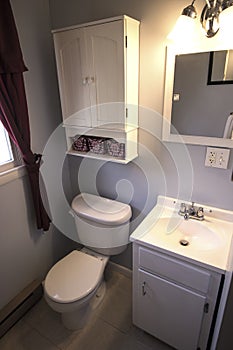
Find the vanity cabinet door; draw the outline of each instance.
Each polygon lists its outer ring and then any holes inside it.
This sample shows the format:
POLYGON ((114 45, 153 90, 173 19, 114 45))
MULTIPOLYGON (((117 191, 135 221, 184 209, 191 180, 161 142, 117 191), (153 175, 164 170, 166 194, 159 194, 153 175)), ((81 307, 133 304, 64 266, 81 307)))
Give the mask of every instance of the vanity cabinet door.
POLYGON ((139 270, 138 273, 138 288, 135 295, 134 306, 134 321, 135 325, 143 329, 158 338, 179 350, 197 350, 204 311, 206 297, 195 292, 168 281, 152 274, 139 270))

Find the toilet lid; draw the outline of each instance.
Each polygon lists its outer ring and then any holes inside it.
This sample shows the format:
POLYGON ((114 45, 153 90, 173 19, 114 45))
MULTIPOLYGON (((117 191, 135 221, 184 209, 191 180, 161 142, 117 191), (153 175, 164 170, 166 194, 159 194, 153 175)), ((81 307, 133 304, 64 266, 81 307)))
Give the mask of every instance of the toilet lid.
POLYGON ((62 303, 69 303, 74 302, 86 296, 93 291, 102 277, 103 269, 103 262, 99 259, 93 256, 84 253, 80 251, 75 250, 54 265, 47 275, 45 281, 44 287, 47 294, 54 301, 62 303))
POLYGON ((81 193, 74 198, 72 202, 72 208, 77 215, 86 219, 92 220, 92 221, 107 225, 114 226, 123 224, 130 220, 132 214, 131 207, 127 204, 114 200, 109 199, 104 197, 94 195, 86 193, 81 193))

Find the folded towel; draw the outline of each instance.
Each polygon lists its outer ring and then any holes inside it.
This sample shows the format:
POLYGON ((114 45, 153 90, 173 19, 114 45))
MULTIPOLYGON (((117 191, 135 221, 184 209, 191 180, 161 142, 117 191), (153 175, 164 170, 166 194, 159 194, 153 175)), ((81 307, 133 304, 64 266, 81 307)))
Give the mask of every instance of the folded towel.
POLYGON ((224 132, 223 134, 223 138, 228 138, 230 139, 232 135, 233 125, 233 114, 230 114, 228 118, 227 119, 225 126, 224 132))

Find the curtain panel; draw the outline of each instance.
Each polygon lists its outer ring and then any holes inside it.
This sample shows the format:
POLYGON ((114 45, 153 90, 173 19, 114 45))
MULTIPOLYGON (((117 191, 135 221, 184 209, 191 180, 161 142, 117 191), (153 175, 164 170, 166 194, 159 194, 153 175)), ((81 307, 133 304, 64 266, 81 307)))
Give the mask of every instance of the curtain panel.
POLYGON ((11 6, 9 0, 1 0, 0 3, 0 119, 3 125, 6 129, 10 137, 20 151, 28 173, 36 217, 37 228, 48 231, 51 221, 44 207, 40 193, 39 180, 39 171, 41 159, 41 154, 34 154, 31 149, 30 140, 30 131, 28 110, 24 83, 23 74, 27 69, 24 63, 16 27, 11 6))

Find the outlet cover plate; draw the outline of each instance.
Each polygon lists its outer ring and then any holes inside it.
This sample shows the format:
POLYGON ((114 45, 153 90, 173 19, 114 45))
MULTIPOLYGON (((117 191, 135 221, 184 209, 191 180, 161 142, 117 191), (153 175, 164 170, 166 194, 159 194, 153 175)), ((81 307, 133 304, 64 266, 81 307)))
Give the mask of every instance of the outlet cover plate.
POLYGON ((206 157, 205 162, 205 166, 210 167, 220 168, 223 169, 227 169, 228 165, 229 158, 230 154, 230 150, 229 149, 221 148, 207 147, 206 157))

